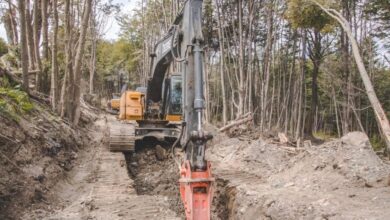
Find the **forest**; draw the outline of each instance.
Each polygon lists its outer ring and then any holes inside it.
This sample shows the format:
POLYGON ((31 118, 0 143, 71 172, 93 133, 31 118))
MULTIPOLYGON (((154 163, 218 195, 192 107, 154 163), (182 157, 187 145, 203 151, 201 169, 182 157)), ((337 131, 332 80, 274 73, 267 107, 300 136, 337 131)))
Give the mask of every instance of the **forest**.
POLYGON ((0 219, 192 219, 196 220, 255 219, 387 219, 390 214, 390 61, 390 0, 0 0, 0 219))
MULTIPOLYGON (((315 138, 324 139, 341 136, 351 131, 362 131, 368 134, 375 148, 382 149, 385 144, 353 55, 351 41, 342 26, 317 5, 313 0, 204 0, 204 38, 206 42, 205 87, 207 104, 206 121, 221 126, 251 111, 254 115, 255 126, 264 131, 281 131, 296 140, 303 138, 315 138)), ((1 81, 1 86, 5 88, 15 88, 15 82, 21 82, 19 89, 50 102, 53 110, 76 125, 80 116, 80 97, 87 95, 96 99, 110 99, 112 93, 120 92, 121 84, 128 82, 132 86, 145 85, 149 76, 150 52, 155 44, 169 29, 184 1, 178 0, 140 0, 133 11, 121 11, 121 4, 114 1, 92 0, 81 1, 71 0, 58 0, 24 1, 4 0, 1 4, 1 21, 6 31, 6 39, 1 40, 1 68, 10 73, 10 82, 1 81), (121 28, 118 39, 108 40, 103 38, 108 16, 114 16, 121 28)), ((324 6, 340 13, 349 24, 365 66, 381 104, 389 117, 390 111, 390 73, 389 38, 390 2, 386 0, 354 0, 332 1, 319 1, 324 6)), ((6 104, 2 104, 2 111, 6 111, 6 104)))

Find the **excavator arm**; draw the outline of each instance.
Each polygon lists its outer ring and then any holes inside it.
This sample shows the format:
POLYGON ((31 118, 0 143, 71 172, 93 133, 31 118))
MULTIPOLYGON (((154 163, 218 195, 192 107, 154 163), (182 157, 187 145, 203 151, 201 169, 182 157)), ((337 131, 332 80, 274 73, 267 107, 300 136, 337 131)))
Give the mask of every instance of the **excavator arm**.
POLYGON ((152 61, 150 73, 151 77, 148 83, 148 87, 146 101, 146 109, 150 108, 151 103, 161 102, 163 98, 163 83, 170 65, 174 63, 180 63, 180 72, 182 79, 182 88, 183 128, 180 142, 186 153, 185 159, 182 163, 180 173, 181 178, 179 179, 181 197, 185 208, 185 212, 187 220, 205 220, 210 219, 210 210, 213 194, 213 181, 210 163, 205 160, 205 151, 207 143, 212 137, 209 133, 204 130, 202 120, 205 108, 203 71, 204 43, 202 31, 202 8, 203 0, 187 0, 184 4, 183 10, 179 14, 165 37, 156 44, 152 57, 152 61))

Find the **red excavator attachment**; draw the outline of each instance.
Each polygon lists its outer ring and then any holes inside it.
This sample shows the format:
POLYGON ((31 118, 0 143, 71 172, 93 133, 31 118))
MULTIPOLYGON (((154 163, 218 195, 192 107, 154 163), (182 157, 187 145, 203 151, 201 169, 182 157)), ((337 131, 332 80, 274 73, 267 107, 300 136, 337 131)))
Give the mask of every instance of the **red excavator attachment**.
POLYGON ((180 173, 181 177, 179 181, 180 185, 180 189, 181 197, 185 208, 186 220, 210 220, 210 214, 211 206, 213 195, 213 185, 214 179, 211 175, 211 167, 209 162, 207 162, 207 169, 204 171, 192 171, 190 165, 189 161, 185 161, 182 165, 180 173))

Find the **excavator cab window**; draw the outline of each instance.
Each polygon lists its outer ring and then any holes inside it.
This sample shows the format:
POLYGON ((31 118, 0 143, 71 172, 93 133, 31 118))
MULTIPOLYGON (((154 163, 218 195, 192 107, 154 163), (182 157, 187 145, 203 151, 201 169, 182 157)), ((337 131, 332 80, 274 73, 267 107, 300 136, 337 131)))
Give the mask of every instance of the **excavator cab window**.
POLYGON ((181 115, 182 113, 182 83, 181 76, 172 76, 170 82, 170 97, 169 110, 169 114, 174 115, 181 115))

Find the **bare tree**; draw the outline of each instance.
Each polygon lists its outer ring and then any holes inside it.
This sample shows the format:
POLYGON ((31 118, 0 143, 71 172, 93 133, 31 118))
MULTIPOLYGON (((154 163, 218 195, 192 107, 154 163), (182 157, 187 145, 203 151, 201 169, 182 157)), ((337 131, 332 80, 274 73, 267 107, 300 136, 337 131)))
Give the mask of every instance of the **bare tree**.
POLYGON ((57 5, 58 1, 57 0, 53 0, 53 24, 52 45, 52 59, 51 80, 51 103, 53 111, 58 111, 57 106, 59 93, 58 88, 58 64, 57 55, 57 51, 58 25, 58 16, 57 5))
POLYGON ((28 68, 28 58, 26 33, 26 29, 25 8, 25 1, 23 0, 18 0, 19 13, 20 21, 20 31, 21 59, 22 72, 23 80, 23 89, 28 93, 29 93, 29 89, 28 68))
POLYGON ((78 124, 80 116, 80 98, 81 92, 80 88, 81 78, 81 68, 86 36, 88 29, 89 20, 91 12, 92 2, 92 0, 86 0, 83 15, 81 26, 80 35, 78 41, 78 46, 76 52, 74 68, 73 74, 74 73, 75 84, 74 89, 74 95, 73 99, 75 103, 73 111, 73 124, 76 125, 78 124))
POLYGON ((310 0, 317 5, 325 12, 330 16, 336 20, 342 27, 346 33, 350 41, 352 46, 352 50, 355 60, 357 66, 364 85, 366 90, 367 95, 375 113, 376 118, 379 126, 381 130, 387 145, 387 148, 390 152, 390 126, 389 121, 383 108, 381 104, 378 99, 371 81, 366 69, 362 58, 359 49, 358 44, 352 33, 352 31, 349 22, 342 16, 343 15, 334 9, 326 8, 315 0, 310 0))

